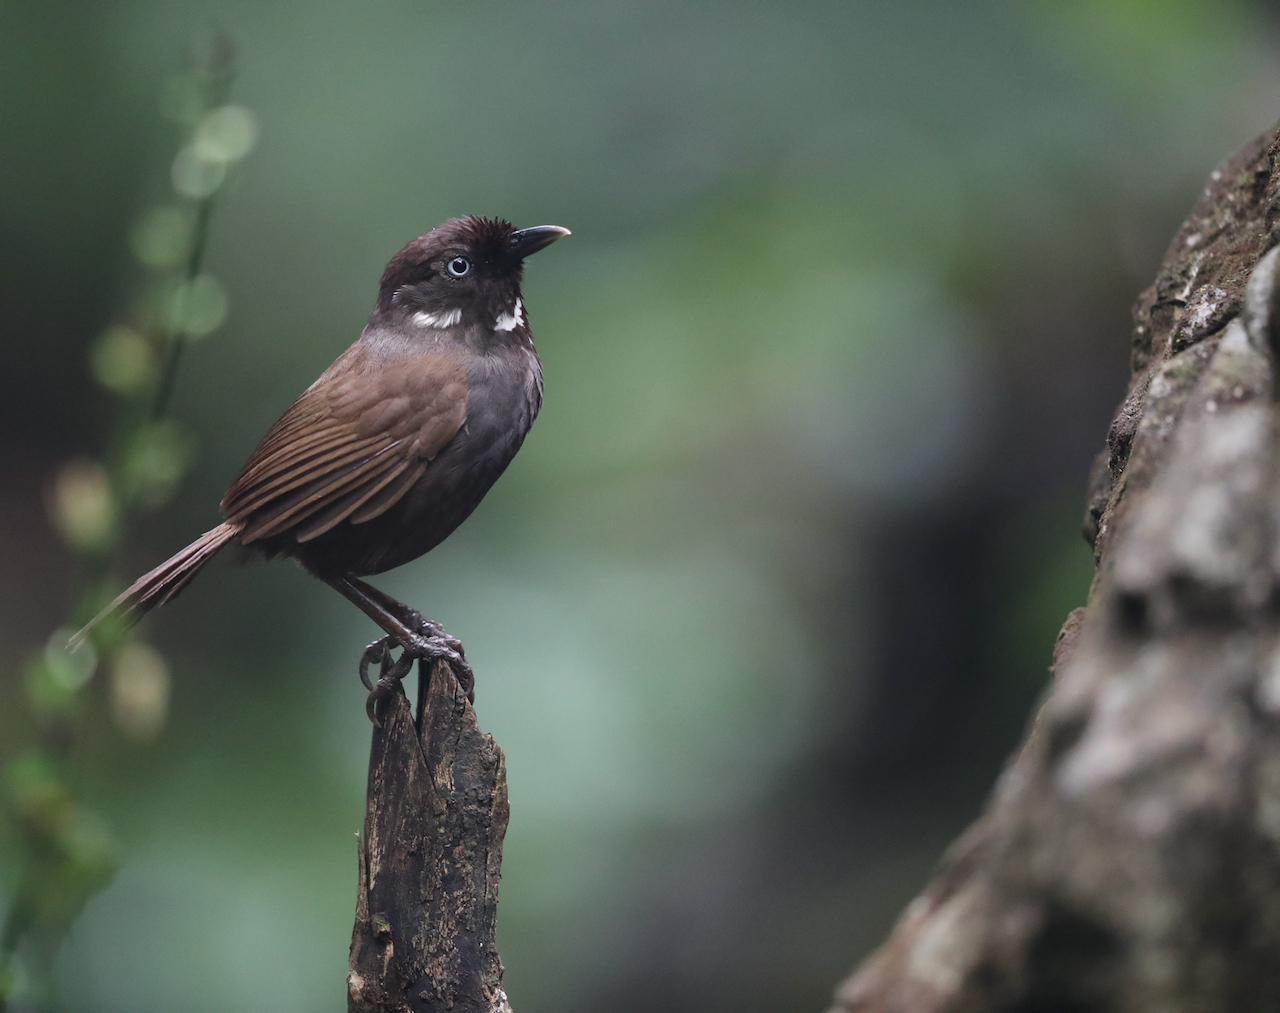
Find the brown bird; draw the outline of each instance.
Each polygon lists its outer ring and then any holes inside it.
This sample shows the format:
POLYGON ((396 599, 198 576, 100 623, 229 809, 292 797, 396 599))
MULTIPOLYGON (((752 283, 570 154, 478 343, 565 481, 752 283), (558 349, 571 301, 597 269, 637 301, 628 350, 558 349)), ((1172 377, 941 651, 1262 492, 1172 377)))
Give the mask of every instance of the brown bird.
POLYGON ((407 672, 414 658, 448 658, 471 692, 471 677, 459 644, 438 625, 360 579, 411 561, 437 546, 469 516, 518 451, 541 405, 544 381, 521 298, 522 260, 570 232, 554 225, 516 230, 507 222, 473 216, 450 220, 404 247, 386 266, 375 306, 359 339, 320 376, 268 431, 220 502, 225 520, 136 581, 71 640, 76 647, 100 621, 115 613, 128 624, 177 595, 220 548, 233 540, 266 557, 288 556, 349 599, 388 634, 368 647, 361 662, 361 676, 370 690, 370 716, 379 697, 407 672), (370 661, 381 662, 383 677, 375 689, 366 675, 370 661), (396 645, 405 650, 394 666, 389 651, 396 645))

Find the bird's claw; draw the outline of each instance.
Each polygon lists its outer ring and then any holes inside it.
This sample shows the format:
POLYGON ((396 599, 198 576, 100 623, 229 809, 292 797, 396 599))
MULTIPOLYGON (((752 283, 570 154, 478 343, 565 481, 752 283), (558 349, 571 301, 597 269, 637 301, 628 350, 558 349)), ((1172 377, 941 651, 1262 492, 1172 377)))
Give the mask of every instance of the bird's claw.
POLYGON ((427 634, 415 644, 415 649, 421 649, 423 653, 418 656, 431 660, 446 660, 450 665, 470 703, 474 703, 474 674, 465 658, 465 653, 462 642, 447 633, 441 624, 422 615, 415 610, 410 609, 405 617, 416 628, 419 634, 427 634))
POLYGON ((377 714, 378 704, 392 695, 410 670, 415 660, 447 661, 470 702, 474 704, 474 674, 466 661, 462 643, 450 635, 437 623, 415 612, 411 614, 417 629, 406 644, 389 634, 365 647, 359 663, 359 676, 369 693, 366 703, 366 710, 373 724, 380 726, 377 714), (376 683, 370 679, 369 666, 375 662, 379 665, 379 676, 376 683), (402 648, 399 658, 394 658, 392 652, 396 648, 402 648))
POLYGON ((377 662, 381 668, 385 668, 392 638, 384 637, 371 643, 365 648, 359 663, 359 676, 364 686, 372 693, 376 687, 369 677, 369 667, 371 663, 377 662))
POLYGON ((378 704, 392 696, 412 667, 415 657, 409 650, 403 650, 399 658, 393 658, 392 649, 400 645, 394 637, 387 636, 367 646, 361 658, 359 669, 361 680, 369 692, 366 702, 366 711, 371 721, 377 726, 381 726, 377 713, 378 704), (370 680, 368 670, 369 664, 376 660, 379 665, 379 677, 375 683, 370 680))
POLYGON ((432 632, 427 636, 416 635, 412 646, 406 646, 405 653, 431 662, 442 660, 448 663, 470 703, 474 703, 474 674, 466 660, 462 643, 448 634, 438 624, 424 619, 422 628, 432 632))

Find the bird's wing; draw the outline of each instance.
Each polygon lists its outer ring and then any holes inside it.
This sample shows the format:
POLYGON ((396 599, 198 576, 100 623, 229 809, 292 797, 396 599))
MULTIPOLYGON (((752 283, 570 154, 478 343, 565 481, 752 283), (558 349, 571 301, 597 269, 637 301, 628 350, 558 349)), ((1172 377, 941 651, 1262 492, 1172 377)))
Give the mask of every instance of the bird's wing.
POLYGON ((300 543, 316 538, 344 521, 363 524, 388 510, 413 486, 432 460, 465 423, 467 406, 465 371, 460 361, 440 352, 388 358, 357 345, 347 351, 285 413, 269 431, 228 490, 220 506, 228 521, 242 526, 240 538, 245 543, 291 531, 300 543))

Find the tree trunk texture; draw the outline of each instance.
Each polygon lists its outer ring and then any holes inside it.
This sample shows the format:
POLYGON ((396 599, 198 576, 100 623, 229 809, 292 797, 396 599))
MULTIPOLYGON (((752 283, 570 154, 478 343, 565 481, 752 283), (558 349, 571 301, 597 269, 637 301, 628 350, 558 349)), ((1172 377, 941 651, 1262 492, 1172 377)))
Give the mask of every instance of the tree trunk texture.
POLYGON ((415 722, 402 689, 382 708, 381 725, 374 728, 369 770, 366 818, 359 846, 359 886, 348 973, 348 1010, 355 1013, 512 1013, 502 986, 502 967, 494 941, 503 839, 509 816, 504 755, 491 736, 481 731, 470 703, 447 663, 438 662, 429 670, 420 665, 418 718, 415 722))
POLYGON ((1280 140, 1273 130, 1219 167, 1168 250, 1157 279, 1136 303, 1131 382, 1091 479, 1087 523, 1098 568, 1087 606, 1072 613, 1058 638, 1052 686, 1023 744, 1002 775, 982 817, 948 850, 933 881, 905 910, 887 941, 837 991, 834 1013, 1218 1013, 1280 1010, 1280 415, 1273 392, 1277 275, 1280 210, 1280 140))

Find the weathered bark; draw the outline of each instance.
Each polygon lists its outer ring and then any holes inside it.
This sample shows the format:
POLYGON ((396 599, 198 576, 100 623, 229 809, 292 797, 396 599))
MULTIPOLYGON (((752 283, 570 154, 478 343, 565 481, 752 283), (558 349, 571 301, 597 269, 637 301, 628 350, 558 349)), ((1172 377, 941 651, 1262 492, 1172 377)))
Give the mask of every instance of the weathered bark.
POLYGON ((1280 416, 1271 389, 1278 252, 1262 256, 1280 237, 1280 142, 1272 131, 1215 170, 1196 209, 1174 239, 1159 274, 1135 307, 1133 378, 1091 482, 1087 522, 1099 568, 1087 607, 1070 615, 1058 640, 1053 685, 1018 754, 1011 759, 982 816, 948 852, 935 879, 903 914, 888 940, 837 992, 836 1010, 851 1013, 1031 1013, 1035 1011, 1178 1013, 1280 1010, 1280 416))
POLYGON ((510 1013, 495 941, 496 915, 503 837, 509 820, 505 767, 501 749, 479 727, 473 710, 448 663, 438 662, 427 679, 420 674, 419 711, 416 725, 401 689, 385 706, 373 733, 364 834, 359 843, 359 888, 348 975, 348 1009, 354 1013, 510 1013))

